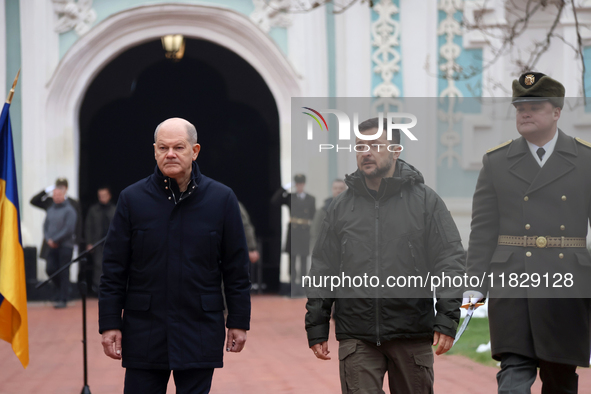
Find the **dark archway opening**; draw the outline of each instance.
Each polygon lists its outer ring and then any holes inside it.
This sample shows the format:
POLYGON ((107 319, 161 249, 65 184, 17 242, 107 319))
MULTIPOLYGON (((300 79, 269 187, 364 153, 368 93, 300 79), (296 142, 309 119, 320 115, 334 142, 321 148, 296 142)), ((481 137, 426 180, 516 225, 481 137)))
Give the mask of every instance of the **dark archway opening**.
POLYGON ((232 51, 208 41, 187 38, 184 58, 177 64, 165 58, 160 40, 151 41, 129 49, 111 61, 95 78, 86 92, 80 111, 80 144, 79 193, 84 217, 90 205, 96 202, 96 190, 105 184, 111 187, 115 199, 125 187, 151 174, 155 167, 152 143, 154 129, 163 120, 172 117, 184 117, 196 126, 202 150, 197 160, 202 173, 231 187, 248 211, 261 243, 263 267, 263 281, 271 292, 279 290, 280 210, 269 205, 270 197, 280 185, 279 117, 273 96, 262 78, 252 66, 232 51))

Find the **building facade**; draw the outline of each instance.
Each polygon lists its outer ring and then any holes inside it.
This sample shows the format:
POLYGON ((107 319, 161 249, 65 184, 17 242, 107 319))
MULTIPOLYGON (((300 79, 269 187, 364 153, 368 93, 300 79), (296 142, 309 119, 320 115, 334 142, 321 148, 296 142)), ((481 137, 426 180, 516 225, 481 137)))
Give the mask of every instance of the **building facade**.
MULTIPOLYGON (((0 20, 5 21, 5 29, 0 29, 0 86, 10 87, 19 67, 22 75, 11 107, 20 194, 24 246, 41 245, 43 213, 27 204, 30 197, 63 175, 70 180, 70 195, 81 200, 84 209, 93 202, 97 186, 109 184, 116 192, 153 171, 151 148, 153 128, 168 116, 184 116, 196 124, 203 150, 202 172, 228 184, 246 205, 265 247, 265 275, 270 283, 288 270, 279 263, 282 224, 288 220, 288 213, 269 206, 269 198, 280 185, 288 183, 296 171, 308 174, 307 190, 316 196, 318 205, 329 195, 331 180, 353 171, 351 158, 327 153, 323 163, 305 163, 293 168, 291 97, 326 97, 421 98, 436 106, 433 116, 418 120, 424 125, 417 145, 409 144, 402 157, 422 171, 428 184, 445 199, 467 245, 472 196, 484 151, 517 135, 514 125, 501 130, 487 125, 487 118, 477 111, 470 116, 454 115, 457 100, 510 96, 511 81, 519 75, 522 64, 534 64, 536 69, 564 83, 567 97, 584 98, 591 68, 591 1, 576 1, 574 11, 570 2, 550 1, 528 12, 527 1, 433 0, 334 1, 302 11, 291 0, 174 0, 0 0, 0 20), (186 56, 177 64, 165 58, 160 42, 162 36, 181 33, 186 39, 186 56), (509 47, 503 38, 511 27, 517 28, 509 47), (519 22, 530 12, 529 22, 519 22)), ((576 119, 558 124, 569 134, 591 141, 591 120, 583 103, 576 119)), ((39 278, 43 276, 44 261, 38 261, 39 278)))

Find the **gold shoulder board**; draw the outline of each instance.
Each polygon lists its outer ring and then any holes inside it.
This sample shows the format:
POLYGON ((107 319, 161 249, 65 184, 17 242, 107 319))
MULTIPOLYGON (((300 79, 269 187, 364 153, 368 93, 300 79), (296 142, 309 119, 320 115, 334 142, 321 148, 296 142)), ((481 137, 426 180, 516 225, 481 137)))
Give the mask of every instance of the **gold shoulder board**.
POLYGON ((586 146, 590 148, 591 148, 591 143, 584 140, 578 137, 575 137, 575 140, 581 144, 586 146))
POLYGON ((489 153, 506 146, 510 144, 513 140, 509 140, 499 145, 488 150, 487 151, 486 153, 489 153))

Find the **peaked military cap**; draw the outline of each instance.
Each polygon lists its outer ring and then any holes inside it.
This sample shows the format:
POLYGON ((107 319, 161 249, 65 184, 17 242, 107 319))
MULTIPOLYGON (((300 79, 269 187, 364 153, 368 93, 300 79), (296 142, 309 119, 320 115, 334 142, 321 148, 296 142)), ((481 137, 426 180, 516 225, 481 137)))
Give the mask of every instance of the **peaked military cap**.
POLYGON ((295 184, 296 183, 306 183, 306 179, 305 175, 301 174, 296 174, 294 177, 295 184))
POLYGON ((561 83, 542 73, 534 72, 528 72, 521 75, 518 80, 514 80, 512 85, 513 95, 512 103, 544 101, 549 101, 556 106, 562 108, 564 104, 565 88, 561 83))

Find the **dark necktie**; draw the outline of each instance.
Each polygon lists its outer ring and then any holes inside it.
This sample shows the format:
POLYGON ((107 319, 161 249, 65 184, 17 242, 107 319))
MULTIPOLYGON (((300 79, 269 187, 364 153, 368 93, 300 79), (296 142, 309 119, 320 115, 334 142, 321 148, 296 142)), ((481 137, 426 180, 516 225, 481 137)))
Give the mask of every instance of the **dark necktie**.
POLYGON ((539 148, 536 152, 540 160, 541 162, 543 158, 543 157, 546 152, 543 148, 539 148))

